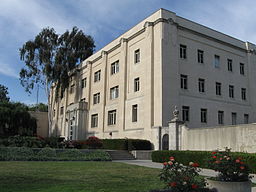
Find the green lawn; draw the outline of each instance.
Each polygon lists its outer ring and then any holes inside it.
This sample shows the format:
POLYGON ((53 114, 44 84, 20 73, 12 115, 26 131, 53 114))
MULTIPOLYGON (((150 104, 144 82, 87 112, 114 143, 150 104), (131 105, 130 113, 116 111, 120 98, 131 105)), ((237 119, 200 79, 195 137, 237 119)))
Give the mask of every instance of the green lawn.
POLYGON ((159 180, 158 174, 161 170, 157 169, 147 168, 143 167, 112 162, 0 162, 0 192, 136 192, 146 192, 152 189, 157 189, 165 187, 159 180))

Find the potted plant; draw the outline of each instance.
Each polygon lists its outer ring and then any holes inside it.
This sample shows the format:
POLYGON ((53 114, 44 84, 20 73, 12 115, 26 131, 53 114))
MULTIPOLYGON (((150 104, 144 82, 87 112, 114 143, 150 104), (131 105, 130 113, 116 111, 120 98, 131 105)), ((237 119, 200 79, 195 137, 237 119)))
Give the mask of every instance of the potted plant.
POLYGON ((205 188, 206 184, 204 178, 199 176, 200 169, 199 168, 198 169, 199 165, 198 163, 190 162, 188 166, 184 166, 184 165, 176 161, 174 157, 170 157, 170 161, 168 162, 164 162, 163 164, 163 168, 161 171, 160 176, 160 180, 164 181, 166 185, 167 190, 165 191, 178 192, 202 192, 209 191, 209 189, 205 188))
POLYGON ((231 149, 226 148, 225 151, 215 151, 211 153, 211 156, 208 162, 208 167, 218 172, 218 174, 216 177, 207 179, 207 182, 210 188, 214 188, 218 190, 220 192, 251 192, 251 183, 249 174, 250 170, 248 166, 241 157, 235 157, 231 155, 230 150, 231 149))

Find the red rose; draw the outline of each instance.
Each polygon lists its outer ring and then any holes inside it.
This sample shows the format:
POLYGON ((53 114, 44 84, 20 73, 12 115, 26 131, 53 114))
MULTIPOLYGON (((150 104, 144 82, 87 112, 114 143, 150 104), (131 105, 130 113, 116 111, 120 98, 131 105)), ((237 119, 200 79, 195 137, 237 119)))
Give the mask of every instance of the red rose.
POLYGON ((221 162, 219 161, 215 161, 216 164, 219 164, 221 162))
POLYGON ((193 162, 192 167, 199 167, 199 164, 198 163, 194 163, 193 162))
POLYGON ((216 159, 218 157, 216 156, 211 157, 216 159))
POLYGON ((164 162, 163 165, 166 166, 167 164, 167 162, 164 162))
POLYGON ((244 166, 240 166, 240 169, 243 170, 246 168, 244 166))
POLYGON ((170 157, 170 160, 173 161, 175 160, 174 157, 170 157))
POLYGON ((221 161, 223 158, 220 158, 221 161))
POLYGON ((212 152, 213 155, 217 153, 218 152, 212 152))
POLYGON ((235 160, 236 163, 240 163, 240 160, 238 159, 235 160))
POLYGON ((174 187, 178 186, 177 185, 177 183, 176 182, 173 182, 169 183, 169 186, 174 187))
POLYGON ((195 189, 199 187, 195 184, 192 184, 191 188, 192 186, 192 189, 195 189))

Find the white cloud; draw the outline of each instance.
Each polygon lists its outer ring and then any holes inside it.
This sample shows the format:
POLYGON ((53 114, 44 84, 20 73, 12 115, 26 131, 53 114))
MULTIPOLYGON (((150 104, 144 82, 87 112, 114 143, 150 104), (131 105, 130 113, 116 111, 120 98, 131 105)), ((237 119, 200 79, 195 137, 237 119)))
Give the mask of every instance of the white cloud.
POLYGON ((0 73, 5 75, 8 76, 16 78, 19 78, 19 75, 18 74, 12 66, 8 64, 1 62, 0 63, 0 73))

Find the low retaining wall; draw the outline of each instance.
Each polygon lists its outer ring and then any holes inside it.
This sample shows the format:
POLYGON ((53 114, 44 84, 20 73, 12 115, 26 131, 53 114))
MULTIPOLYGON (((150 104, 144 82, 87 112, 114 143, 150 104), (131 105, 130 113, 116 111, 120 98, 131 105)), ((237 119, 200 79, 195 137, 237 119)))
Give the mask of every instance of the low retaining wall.
POLYGON ((232 149, 232 151, 243 152, 256 153, 256 124, 242 124, 244 125, 228 126, 213 127, 199 128, 194 128, 190 129, 185 127, 186 126, 181 126, 181 150, 198 150, 209 151, 219 149, 223 149, 227 147, 232 149))
POLYGON ((151 156, 152 152, 151 150, 134 150, 136 151, 131 151, 132 154, 136 159, 141 160, 151 160, 151 156))

